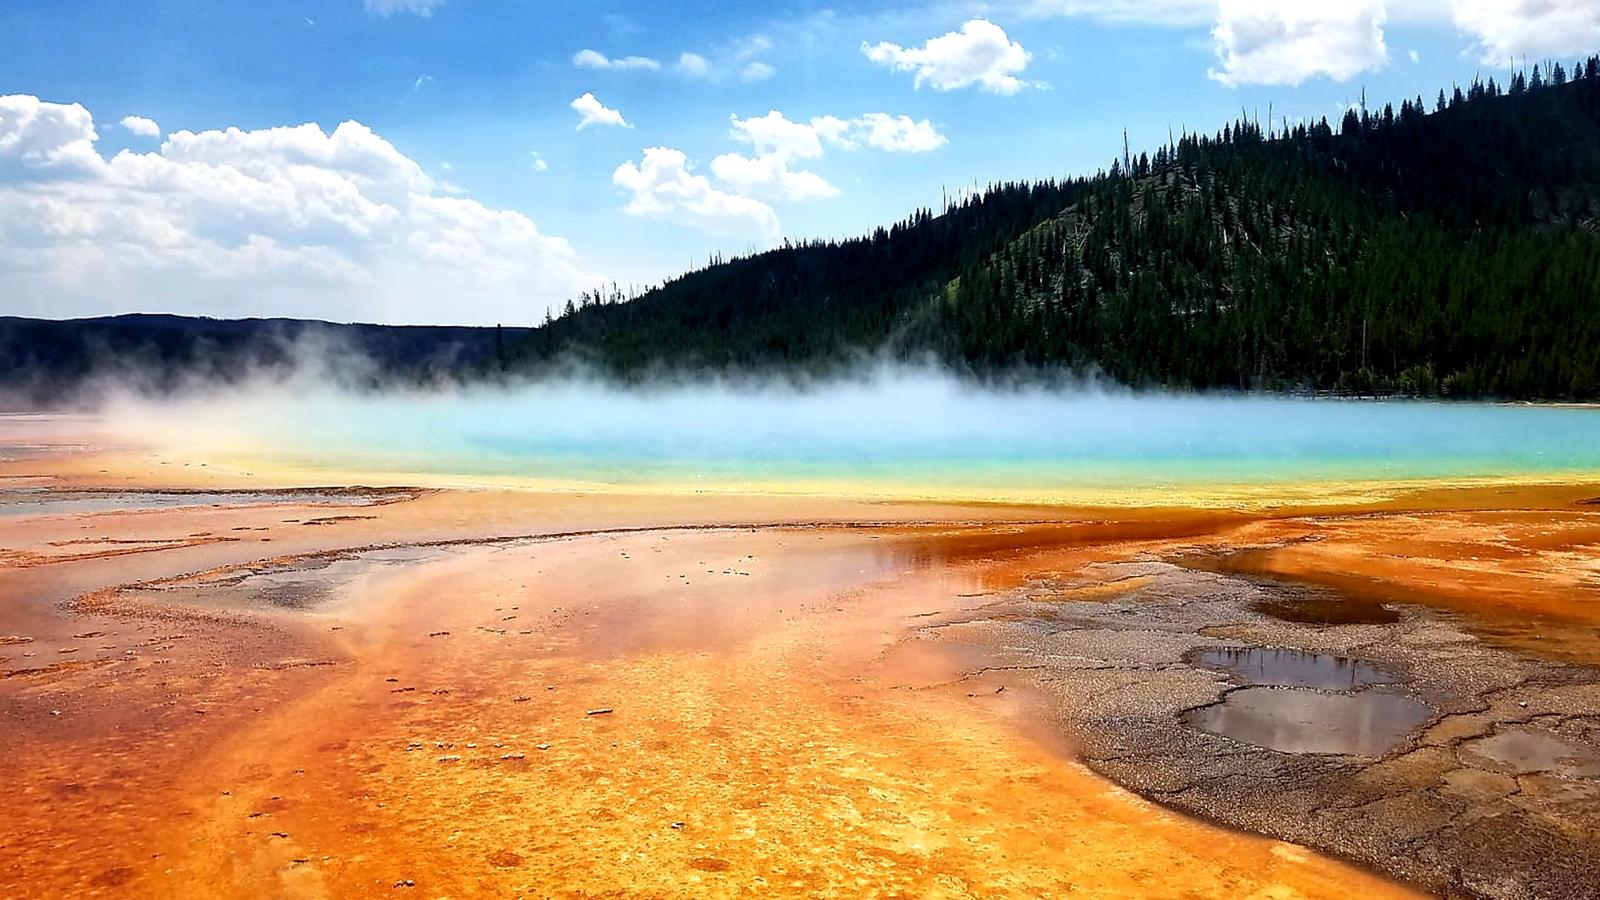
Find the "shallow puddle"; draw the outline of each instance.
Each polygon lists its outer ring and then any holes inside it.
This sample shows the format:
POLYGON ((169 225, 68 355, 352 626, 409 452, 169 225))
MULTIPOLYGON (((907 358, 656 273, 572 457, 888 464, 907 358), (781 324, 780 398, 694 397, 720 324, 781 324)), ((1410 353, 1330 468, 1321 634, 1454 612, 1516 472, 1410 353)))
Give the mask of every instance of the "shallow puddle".
POLYGON ((1406 696, 1371 691, 1354 694, 1330 694, 1304 689, 1253 687, 1230 692, 1221 703, 1187 712, 1183 719, 1193 727, 1250 744, 1288 753, 1341 754, 1378 757, 1395 748, 1407 735, 1430 718, 1433 712, 1427 705, 1406 696))
POLYGON ((1253 605, 1254 611, 1276 619, 1297 624, 1330 625, 1391 624, 1400 621, 1399 612, 1383 604, 1359 598, 1331 596, 1318 593, 1292 598, 1278 598, 1260 601, 1253 605))
POLYGON ((1463 747, 1463 753, 1485 759, 1519 775, 1546 772, 1570 777, 1585 778, 1600 778, 1600 753, 1554 734, 1540 730, 1511 729, 1470 742, 1463 747))
POLYGON ((369 506, 398 495, 393 491, 315 490, 207 491, 174 490, 170 491, 61 490, 44 488, 0 489, 0 516, 36 516, 165 509, 207 506, 239 506, 273 504, 331 506, 369 506))
POLYGON ((1245 684, 1314 688, 1328 690, 1349 690, 1374 685, 1395 683, 1400 680, 1395 674, 1367 661, 1288 648, 1251 648, 1205 648, 1190 655, 1191 662, 1202 667, 1228 673, 1245 684))

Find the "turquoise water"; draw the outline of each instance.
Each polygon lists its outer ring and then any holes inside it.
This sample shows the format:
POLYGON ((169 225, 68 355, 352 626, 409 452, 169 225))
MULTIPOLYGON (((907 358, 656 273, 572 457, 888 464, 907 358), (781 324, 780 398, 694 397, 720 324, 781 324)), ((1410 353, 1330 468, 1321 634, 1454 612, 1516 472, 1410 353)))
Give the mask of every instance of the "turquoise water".
POLYGON ((870 485, 1046 491, 1084 488, 1513 476, 1600 475, 1600 409, 1526 406, 1132 394, 1085 390, 978 390, 936 375, 887 375, 806 389, 769 385, 696 384, 627 391, 588 382, 552 382, 505 390, 429 395, 364 396, 324 391, 285 392, 242 400, 211 400, 162 416, 177 440, 226 440, 258 457, 298 465, 455 475, 505 476, 624 485, 853 481, 870 485))

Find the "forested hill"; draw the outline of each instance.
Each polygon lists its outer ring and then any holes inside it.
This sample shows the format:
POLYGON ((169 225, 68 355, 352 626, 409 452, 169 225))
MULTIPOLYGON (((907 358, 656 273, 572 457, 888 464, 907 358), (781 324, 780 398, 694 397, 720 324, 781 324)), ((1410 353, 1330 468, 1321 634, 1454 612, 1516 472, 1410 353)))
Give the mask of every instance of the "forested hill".
POLYGON ((514 347, 512 366, 526 371, 575 358, 625 376, 669 368, 825 370, 870 353, 918 357, 930 352, 979 375, 1016 366, 1065 367, 1137 384, 1203 388, 1302 389, 1535 398, 1594 398, 1600 387, 1600 57, 1573 68, 1542 66, 1503 85, 1491 81, 1312 124, 1231 123, 1215 136, 1189 136, 1085 179, 997 186, 938 215, 925 211, 861 239, 787 246, 692 272, 634 299, 597 291, 514 347))

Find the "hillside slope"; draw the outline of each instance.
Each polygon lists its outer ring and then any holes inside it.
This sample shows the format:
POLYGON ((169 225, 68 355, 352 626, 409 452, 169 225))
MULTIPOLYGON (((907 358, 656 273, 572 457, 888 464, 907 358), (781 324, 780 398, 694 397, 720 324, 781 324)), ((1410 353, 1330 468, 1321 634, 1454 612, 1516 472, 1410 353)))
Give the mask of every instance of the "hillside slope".
POLYGON ((1191 136, 1088 179, 998 186, 937 216, 926 210, 863 239, 789 246, 690 273, 635 299, 594 294, 526 338, 513 352, 514 365, 530 371, 575 357, 623 376, 670 368, 826 370, 871 352, 914 357, 929 353, 979 374, 1024 365, 1102 372, 1126 383, 1204 388, 1301 389, 1542 398, 1592 398, 1600 385, 1600 59, 1591 59, 1570 74, 1559 66, 1516 77, 1504 90, 1492 81, 1379 110, 1291 128, 1236 121, 1214 137, 1191 136))

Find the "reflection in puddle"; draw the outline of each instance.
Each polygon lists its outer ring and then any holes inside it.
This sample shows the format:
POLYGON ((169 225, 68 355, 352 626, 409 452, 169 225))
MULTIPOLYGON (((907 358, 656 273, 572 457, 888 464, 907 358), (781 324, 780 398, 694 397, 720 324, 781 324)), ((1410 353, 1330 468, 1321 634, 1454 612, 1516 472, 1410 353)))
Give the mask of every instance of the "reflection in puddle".
POLYGON ((1257 602, 1253 607, 1256 612, 1283 621, 1300 624, 1327 625, 1389 624, 1400 621, 1400 612, 1380 603, 1355 597, 1329 595, 1319 592, 1293 598, 1276 598, 1257 602))
POLYGON ((1356 694, 1324 694, 1313 690, 1255 687, 1230 692, 1221 703, 1187 712, 1183 718, 1192 727, 1247 743, 1283 752, 1380 756, 1394 748, 1406 735, 1432 717, 1431 708, 1407 696, 1369 691, 1356 694))
POLYGON ((1600 777, 1600 753, 1542 730, 1510 729, 1471 742, 1463 746, 1464 753, 1491 761, 1518 775, 1547 772, 1568 777, 1587 778, 1600 777))
POLYGON ((1206 668, 1227 672, 1246 684, 1315 688, 1329 690, 1349 690, 1373 685, 1396 683, 1399 679, 1394 674, 1366 661, 1287 648, 1252 648, 1207 648, 1191 654, 1191 662, 1206 668))

